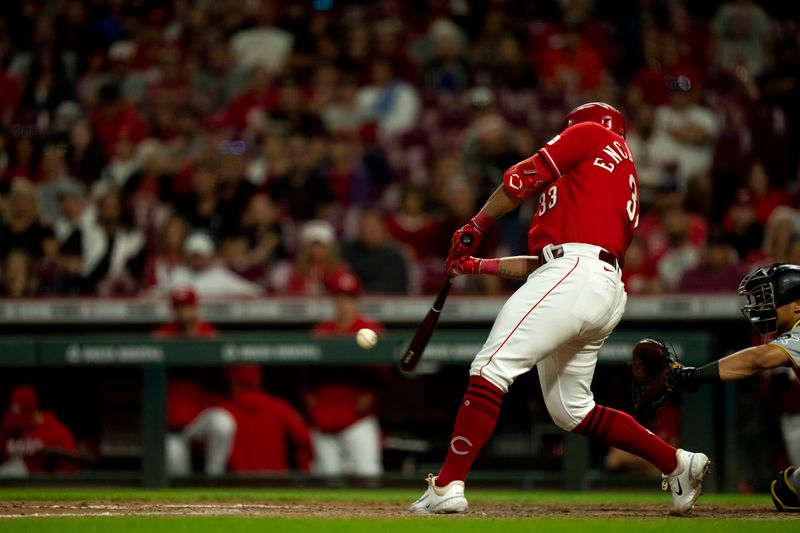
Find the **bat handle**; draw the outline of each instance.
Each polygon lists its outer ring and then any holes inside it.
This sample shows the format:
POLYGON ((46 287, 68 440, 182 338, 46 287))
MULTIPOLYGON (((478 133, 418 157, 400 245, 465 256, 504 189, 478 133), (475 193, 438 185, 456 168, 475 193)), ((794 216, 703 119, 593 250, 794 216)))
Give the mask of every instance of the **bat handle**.
POLYGON ((472 245, 473 241, 474 240, 472 235, 468 234, 462 234, 460 237, 460 241, 462 245, 469 247, 472 245))

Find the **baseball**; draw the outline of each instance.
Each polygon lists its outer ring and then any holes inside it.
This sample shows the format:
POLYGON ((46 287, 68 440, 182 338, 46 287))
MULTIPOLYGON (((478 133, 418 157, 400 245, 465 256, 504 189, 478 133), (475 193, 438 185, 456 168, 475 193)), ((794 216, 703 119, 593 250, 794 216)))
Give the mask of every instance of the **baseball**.
POLYGON ((371 349, 376 345, 378 340, 377 335, 373 330, 366 328, 362 328, 357 332, 356 337, 356 341, 359 347, 363 349, 371 349))

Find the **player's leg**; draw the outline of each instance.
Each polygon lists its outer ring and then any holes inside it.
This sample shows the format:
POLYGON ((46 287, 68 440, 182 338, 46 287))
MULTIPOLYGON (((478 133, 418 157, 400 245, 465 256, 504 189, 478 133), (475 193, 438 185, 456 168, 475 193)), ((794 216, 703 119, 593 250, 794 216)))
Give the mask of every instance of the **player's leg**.
POLYGON ((380 429, 376 416, 368 416, 356 422, 342 432, 342 441, 345 452, 349 457, 349 461, 352 466, 352 473, 356 476, 364 478, 376 478, 382 475, 383 471, 382 464, 380 429))
POLYGON ((182 434, 176 433, 168 433, 166 436, 166 452, 165 459, 167 472, 170 477, 181 476, 188 476, 191 472, 191 450, 189 442, 182 434))
POLYGON ((471 364, 469 385, 462 401, 445 461, 437 480, 437 486, 444 486, 454 480, 465 480, 475 458, 494 430, 504 394, 518 376, 530 370, 537 362, 577 334, 581 325, 567 310, 573 307, 579 294, 586 284, 587 267, 581 267, 579 258, 571 258, 544 266, 510 297, 501 310, 483 347, 471 364))
POLYGON ((312 441, 314 457, 314 472, 322 476, 331 477, 343 475, 343 454, 342 445, 340 441, 339 434, 334 434, 324 433, 317 430, 311 430, 312 441))
POLYGON ((581 261, 576 257, 550 263, 540 268, 503 306, 482 349, 477 355, 471 366, 469 384, 460 406, 443 466, 438 476, 429 480, 429 490, 412 506, 412 510, 423 512, 438 512, 424 509, 429 503, 435 508, 438 501, 448 501, 457 509, 466 509, 466 502, 463 498, 464 481, 477 455, 493 433, 504 394, 517 376, 529 371, 536 362, 578 333, 580 322, 563 309, 572 309, 587 282, 588 268, 580 268, 581 261))
POLYGON ((227 409, 213 407, 204 410, 184 429, 183 434, 187 439, 200 441, 205 444, 205 473, 210 476, 218 476, 224 474, 231 453, 236 432, 236 421, 227 409))
POLYGON ((703 478, 707 472, 709 462, 707 456, 676 449, 642 426, 627 413, 595 404, 590 387, 597 359, 597 354, 604 341, 593 341, 586 343, 576 341, 567 345, 538 364, 540 381, 546 405, 555 423, 564 430, 581 434, 643 458, 657 467, 664 474, 663 488, 671 487, 674 513, 684 514, 690 511, 700 494, 703 478))

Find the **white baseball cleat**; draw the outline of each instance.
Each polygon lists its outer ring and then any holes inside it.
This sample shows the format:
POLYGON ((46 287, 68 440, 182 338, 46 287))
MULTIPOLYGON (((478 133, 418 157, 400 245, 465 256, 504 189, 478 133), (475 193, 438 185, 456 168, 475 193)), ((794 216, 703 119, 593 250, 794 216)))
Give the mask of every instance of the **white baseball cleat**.
POLYGON ((670 490, 672 494, 673 506, 673 515, 687 515, 693 508, 696 501, 701 494, 703 477, 710 471, 710 460, 704 453, 694 453, 679 449, 676 451, 677 465, 674 471, 668 475, 662 475, 662 490, 670 490))
POLYGON ((424 494, 408 508, 411 513, 430 514, 462 513, 466 511, 468 507, 468 503, 464 495, 464 481, 455 480, 444 487, 437 487, 435 484, 437 477, 430 473, 426 479, 428 487, 424 494))

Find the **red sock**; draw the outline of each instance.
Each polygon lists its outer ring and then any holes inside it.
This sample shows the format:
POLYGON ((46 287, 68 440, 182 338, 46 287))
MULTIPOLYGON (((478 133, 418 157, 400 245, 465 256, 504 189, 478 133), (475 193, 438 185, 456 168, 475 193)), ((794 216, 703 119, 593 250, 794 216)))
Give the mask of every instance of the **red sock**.
POLYGON ((464 396, 454 427, 448 452, 444 463, 436 481, 436 485, 441 487, 445 486, 454 480, 465 480, 468 473, 478 453, 491 436, 495 427, 504 393, 495 386, 480 376, 471 376, 468 388, 464 396))
POLYGON ((606 407, 597 405, 573 431, 583 435, 601 440, 609 445, 643 458, 654 465, 665 474, 671 473, 677 467, 676 449, 642 426, 628 414, 606 407))

